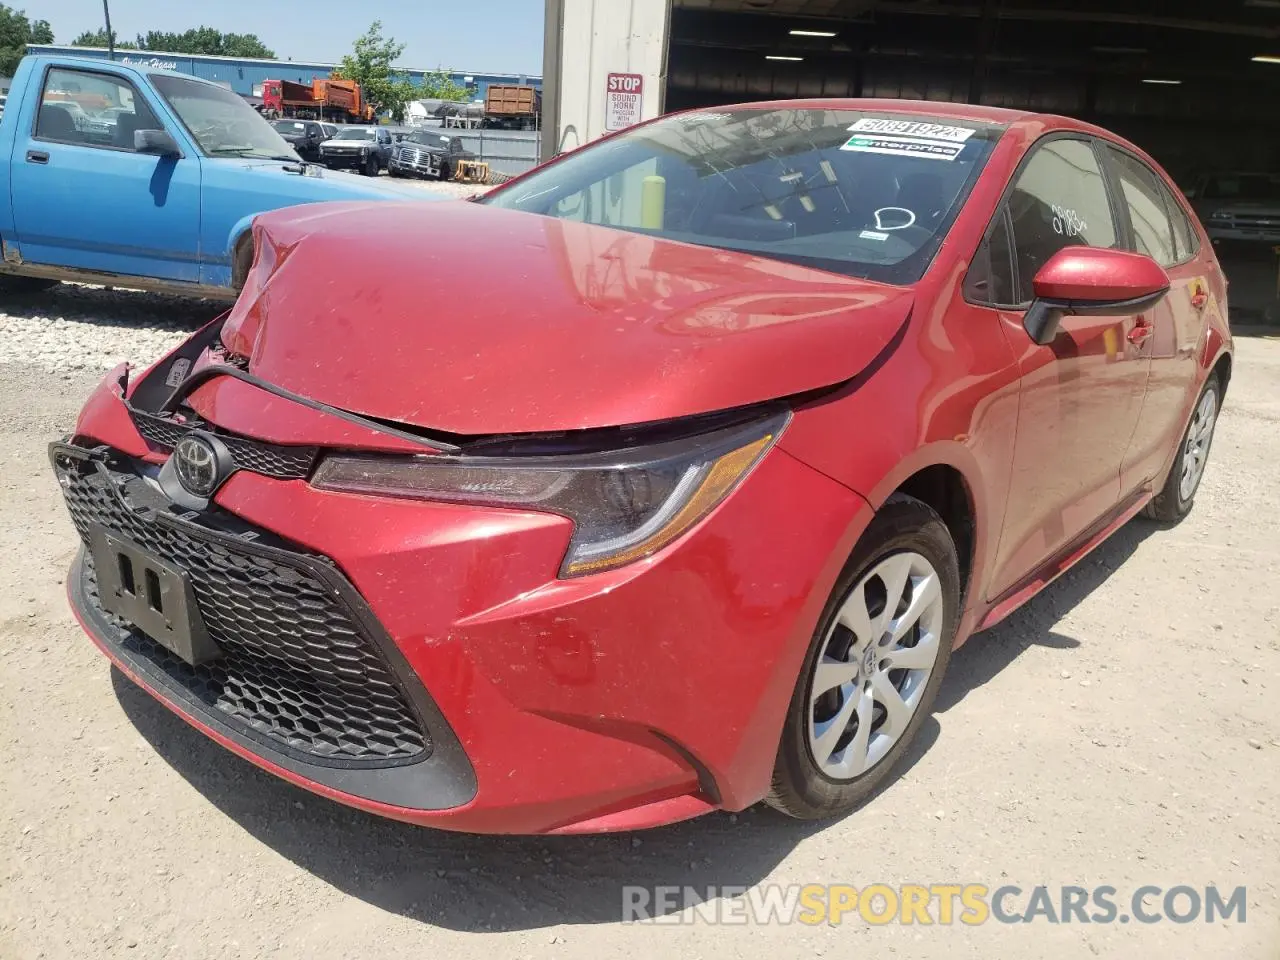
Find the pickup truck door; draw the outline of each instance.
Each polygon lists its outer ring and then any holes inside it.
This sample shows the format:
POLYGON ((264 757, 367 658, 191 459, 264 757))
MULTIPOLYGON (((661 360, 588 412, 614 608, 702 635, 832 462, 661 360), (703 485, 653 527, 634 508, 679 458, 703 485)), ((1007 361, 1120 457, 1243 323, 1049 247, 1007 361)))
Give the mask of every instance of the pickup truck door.
POLYGON ((11 159, 11 189, 15 231, 23 261, 83 270, 193 282, 199 280, 200 160, 187 148, 183 157, 164 157, 136 152, 133 133, 138 130, 167 130, 180 145, 187 141, 161 119, 164 111, 125 74, 99 69, 51 65, 32 81, 40 89, 26 93, 11 159))

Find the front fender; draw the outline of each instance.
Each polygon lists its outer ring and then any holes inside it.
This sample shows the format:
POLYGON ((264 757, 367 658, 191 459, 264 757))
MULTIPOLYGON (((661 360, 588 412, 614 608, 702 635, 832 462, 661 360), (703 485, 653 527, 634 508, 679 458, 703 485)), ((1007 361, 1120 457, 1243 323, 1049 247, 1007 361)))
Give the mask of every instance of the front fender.
POLYGON ((354 177, 315 177, 286 172, 280 162, 247 163, 237 160, 206 160, 203 165, 201 243, 204 259, 201 280, 207 285, 231 287, 235 245, 250 228, 254 218, 261 213, 302 204, 336 201, 408 199, 389 190, 370 185, 354 177))

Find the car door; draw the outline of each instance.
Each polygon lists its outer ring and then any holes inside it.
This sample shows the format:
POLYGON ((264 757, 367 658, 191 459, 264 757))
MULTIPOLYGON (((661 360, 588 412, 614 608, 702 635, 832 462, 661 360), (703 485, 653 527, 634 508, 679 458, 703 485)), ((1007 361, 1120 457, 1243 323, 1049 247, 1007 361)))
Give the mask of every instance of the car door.
POLYGON ((1109 187, 1090 138, 1054 135, 1035 144, 1016 174, 1000 215, 1009 236, 1011 286, 1018 307, 1003 312, 1006 330, 1019 362, 1019 415, 1005 519, 998 550, 991 599, 1001 594, 1089 533, 1116 510, 1120 496, 1120 468, 1139 419, 1150 365, 1133 318, 1067 316, 1054 342, 1038 347, 1021 326, 1033 298, 1032 283, 1037 272, 1057 251, 1072 245, 1124 248, 1122 225, 1115 217, 1109 187))
POLYGON ((306 127, 307 133, 307 139, 306 148, 309 154, 314 156, 318 150, 319 144, 325 139, 323 130, 319 124, 314 122, 308 122, 306 127))
POLYGON ((1146 315, 1152 333, 1145 347, 1152 361, 1145 402, 1121 470, 1122 495, 1154 480, 1168 462, 1180 437, 1195 393, 1197 373, 1196 349, 1202 337, 1209 298, 1208 279, 1197 256, 1199 248, 1187 214, 1162 177, 1140 158, 1110 143, 1104 149, 1113 180, 1130 224, 1131 248, 1152 257, 1166 269, 1171 281, 1170 294, 1146 315))
POLYGON ((11 174, 14 229, 25 261, 69 268, 195 282, 198 278, 201 169, 196 156, 164 157, 136 152, 133 133, 138 130, 165 130, 162 114, 127 76, 103 70, 49 66, 40 80, 39 100, 29 127, 17 131, 11 174))

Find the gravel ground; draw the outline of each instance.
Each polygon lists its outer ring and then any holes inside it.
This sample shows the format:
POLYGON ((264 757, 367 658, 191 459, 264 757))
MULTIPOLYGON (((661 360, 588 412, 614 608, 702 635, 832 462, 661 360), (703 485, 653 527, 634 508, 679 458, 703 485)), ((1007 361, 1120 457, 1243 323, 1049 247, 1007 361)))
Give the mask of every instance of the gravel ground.
POLYGON ((633 837, 501 839, 451 835, 380 821, 289 787, 204 740, 113 671, 72 622, 62 591, 74 537, 48 469, 44 445, 67 428, 101 369, 124 357, 145 361, 220 308, 157 296, 67 288, 0 307, 0 439, 6 454, 0 480, 0 808, 0 958, 420 958, 563 958, 894 956, 924 958, 1226 957, 1256 960, 1280 959, 1280 599, 1280 340, 1241 338, 1234 381, 1196 510, 1172 531, 1135 521, 1016 616, 957 652, 932 719, 898 780, 859 813, 832 824, 798 825, 763 809, 702 819, 633 837), (1140 925, 906 926, 656 926, 619 923, 622 884, 735 885, 873 883, 1111 884, 1126 894, 1141 884, 1248 887, 1248 922, 1140 925))

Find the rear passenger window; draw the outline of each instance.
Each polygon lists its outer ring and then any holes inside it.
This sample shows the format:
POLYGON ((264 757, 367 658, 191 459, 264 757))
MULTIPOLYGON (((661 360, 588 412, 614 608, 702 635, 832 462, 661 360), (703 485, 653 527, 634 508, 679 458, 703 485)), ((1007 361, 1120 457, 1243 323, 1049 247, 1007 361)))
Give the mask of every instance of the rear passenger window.
POLYGON ((1171 266, 1180 259, 1169 212, 1173 198, 1168 195, 1159 177, 1143 163, 1133 156, 1108 147, 1108 152, 1119 179, 1122 193, 1129 212, 1137 250, 1151 257, 1163 266, 1171 266))
POLYGON ((86 71, 52 68, 47 73, 37 119, 35 135, 38 139, 97 147, 113 148, 134 151, 134 131, 163 128, 143 99, 129 81, 105 74, 86 71))
POLYGON ((1198 241, 1193 227, 1188 216, 1179 202, 1170 196, 1170 207, 1179 262, 1189 259, 1198 251, 1198 241))
POLYGON ((1034 152, 1023 168, 1007 203, 1011 219, 1019 300, 1024 303, 1032 299, 1032 282, 1037 272, 1056 252, 1073 245, 1107 248, 1118 247, 1118 233, 1113 220, 1102 173, 1091 145, 1086 140, 1056 139, 1034 148, 1034 152))

